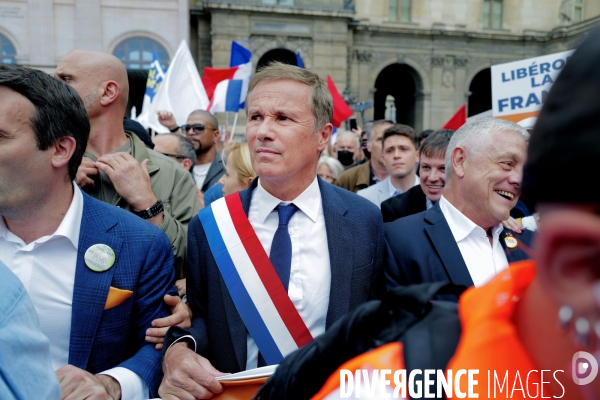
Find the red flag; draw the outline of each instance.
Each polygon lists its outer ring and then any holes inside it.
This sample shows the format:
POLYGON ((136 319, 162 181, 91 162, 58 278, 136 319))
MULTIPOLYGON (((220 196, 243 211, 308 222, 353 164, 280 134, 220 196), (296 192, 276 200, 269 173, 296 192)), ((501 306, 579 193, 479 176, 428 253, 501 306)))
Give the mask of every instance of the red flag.
POLYGON ((467 118, 466 110, 466 106, 464 103, 447 122, 443 125, 441 129, 448 129, 457 130, 466 122, 467 118))
POLYGON ((340 95, 335 86, 330 76, 328 74, 327 79, 327 86, 331 93, 333 100, 333 125, 336 127, 340 127, 341 123, 348 118, 354 114, 352 110, 340 95))
POLYGON ((235 67, 221 69, 209 67, 204 68, 203 74, 201 79, 207 94, 209 100, 212 100, 214 92, 218 83, 224 80, 233 79, 235 72, 239 69, 236 65, 235 67))

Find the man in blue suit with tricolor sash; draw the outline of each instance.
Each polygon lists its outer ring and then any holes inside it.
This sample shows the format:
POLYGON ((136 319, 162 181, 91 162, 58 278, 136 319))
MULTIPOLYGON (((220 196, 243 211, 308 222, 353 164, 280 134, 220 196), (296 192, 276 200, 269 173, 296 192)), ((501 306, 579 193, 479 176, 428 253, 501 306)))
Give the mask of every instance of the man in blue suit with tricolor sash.
POLYGON ((258 176, 247 189, 214 202, 190 222, 188 234, 188 298, 194 317, 191 330, 171 328, 165 341, 166 350, 163 366, 165 374, 159 393, 163 399, 195 398, 207 398, 223 389, 214 377, 224 374, 279 363, 283 357, 320 335, 339 318, 365 301, 378 297, 383 288, 382 273, 384 246, 382 218, 376 206, 352 193, 329 184, 318 178, 316 172, 319 155, 326 147, 332 131, 332 100, 325 83, 314 73, 297 67, 274 63, 258 72, 250 83, 246 105, 248 118, 246 128, 252 163, 258 176))

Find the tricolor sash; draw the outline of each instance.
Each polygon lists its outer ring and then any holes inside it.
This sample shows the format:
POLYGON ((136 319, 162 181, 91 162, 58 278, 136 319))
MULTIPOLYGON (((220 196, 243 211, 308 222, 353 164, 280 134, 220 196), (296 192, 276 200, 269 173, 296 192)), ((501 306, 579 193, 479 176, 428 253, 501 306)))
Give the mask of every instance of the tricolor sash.
POLYGON ((203 226, 211 251, 235 305, 237 310, 268 365, 277 364, 288 354, 308 343, 314 339, 289 297, 280 279, 248 219, 243 209, 239 192, 230 195, 215 201, 199 212, 198 216, 203 226))

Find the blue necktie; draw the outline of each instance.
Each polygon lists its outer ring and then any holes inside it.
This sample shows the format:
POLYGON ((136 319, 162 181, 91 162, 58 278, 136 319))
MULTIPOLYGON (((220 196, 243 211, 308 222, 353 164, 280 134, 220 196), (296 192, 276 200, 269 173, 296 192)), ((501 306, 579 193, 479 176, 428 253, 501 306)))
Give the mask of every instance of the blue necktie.
MULTIPOLYGON (((292 247, 291 240, 288 229, 288 225, 291 218, 298 209, 294 204, 286 205, 281 204, 276 207, 279 217, 279 224, 274 236, 273 241, 271 246, 270 259, 286 291, 288 290, 290 276, 292 253, 292 247)), ((259 350, 258 357, 258 367, 266 366, 267 364, 259 350)))
POLYGON ((279 224, 274 236, 270 253, 270 259, 286 291, 288 290, 290 276, 292 253, 292 246, 288 228, 289 221, 298 209, 294 204, 286 205, 281 204, 275 208, 277 209, 279 216, 279 224))

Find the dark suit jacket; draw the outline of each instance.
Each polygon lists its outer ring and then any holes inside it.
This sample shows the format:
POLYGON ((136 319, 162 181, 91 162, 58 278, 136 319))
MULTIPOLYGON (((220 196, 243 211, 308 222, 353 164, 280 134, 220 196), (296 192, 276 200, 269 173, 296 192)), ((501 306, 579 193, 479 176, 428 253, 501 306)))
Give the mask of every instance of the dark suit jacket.
POLYGON ((206 176, 205 180, 201 189, 202 192, 205 192, 209 188, 218 182, 221 177, 225 172, 225 167, 223 163, 222 158, 219 152, 217 152, 213 161, 210 166, 206 176))
POLYGON ((422 212, 426 210, 426 197, 420 185, 416 185, 406 192, 388 199, 381 203, 381 210, 384 222, 391 222, 400 218, 422 212))
MULTIPOLYGON (((386 244, 387 262, 385 270, 386 282, 388 289, 401 285, 407 285, 426 282, 447 281, 457 284, 472 286, 473 282, 448 224, 441 210, 438 202, 429 210, 400 219, 384 225, 386 244)), ((505 228, 501 234, 499 240, 506 253, 509 263, 531 258, 522 249, 523 245, 530 247, 533 236, 532 231, 524 230, 521 235, 505 228), (513 249, 507 249, 504 239, 508 231, 513 234, 521 245, 513 249)))
POLYGON ((162 300, 165 293, 176 294, 173 284, 174 279, 173 254, 169 240, 162 230, 130 213, 97 200, 83 193, 84 200, 74 285, 69 354, 68 363, 95 374, 117 366, 126 368, 138 374, 148 385, 151 396, 155 396, 162 377, 160 352, 154 349, 154 345, 145 341, 145 332, 151 325, 152 320, 170 315, 170 311, 162 300), (85 265, 84 256, 87 249, 96 244, 107 244, 115 253, 115 265, 103 272, 94 272, 85 265), (110 286, 120 289, 133 291, 132 295, 117 306, 104 310, 110 286))
MULTIPOLYGON (((368 201, 354 194, 319 179, 331 267, 331 287, 326 322, 327 327, 349 311, 368 300, 379 297, 383 289, 383 263, 384 249, 383 226, 379 209, 368 201)), ((235 306, 211 252, 200 220, 196 216, 190 223, 188 233, 188 256, 187 295, 194 317, 191 332, 197 343, 196 351, 210 360, 214 367, 223 372, 236 372, 245 370, 247 354, 246 328, 235 306)), ((247 215, 250 206, 251 194, 257 184, 256 178, 247 190, 240 192, 243 207, 247 215)), ((167 337, 167 343, 173 339, 167 337)))
POLYGON ((362 189, 369 187, 371 184, 371 162, 369 161, 364 163, 347 169, 341 173, 336 182, 336 185, 350 191, 355 193, 362 189))

